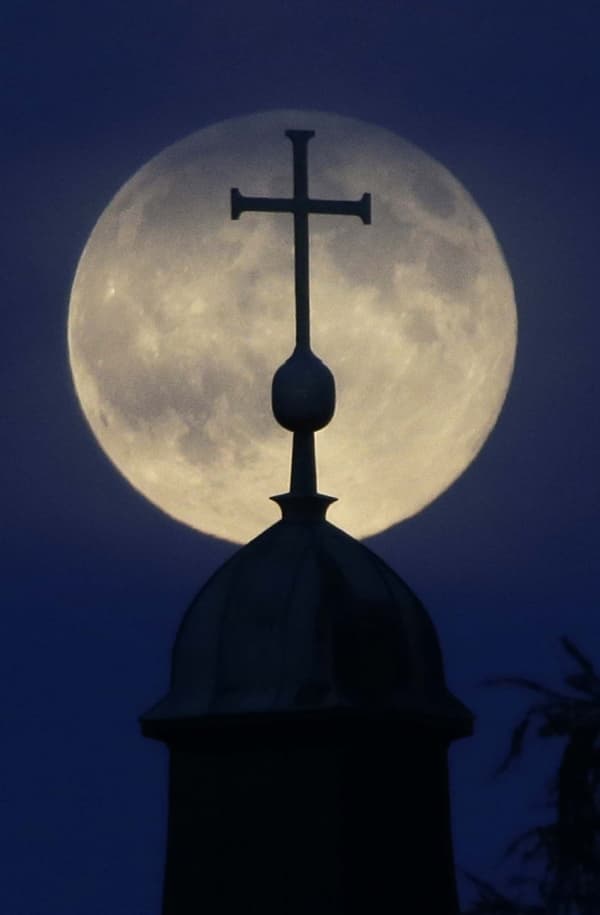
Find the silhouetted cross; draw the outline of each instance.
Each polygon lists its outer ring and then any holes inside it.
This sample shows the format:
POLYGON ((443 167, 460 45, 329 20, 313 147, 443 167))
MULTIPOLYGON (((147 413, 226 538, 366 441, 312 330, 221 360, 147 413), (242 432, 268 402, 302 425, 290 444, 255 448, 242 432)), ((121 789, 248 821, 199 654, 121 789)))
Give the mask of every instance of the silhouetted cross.
POLYGON ((238 219, 242 212, 290 212, 294 217, 296 328, 296 342, 298 346, 310 348, 309 281, 309 253, 308 214, 351 215, 359 216, 364 224, 371 224, 371 196, 366 192, 359 201, 336 201, 312 199, 308 195, 307 152, 308 141, 314 136, 314 131, 304 130, 288 130, 284 132, 291 141, 293 146, 294 196, 290 198, 246 197, 236 188, 231 189, 231 219, 238 219))

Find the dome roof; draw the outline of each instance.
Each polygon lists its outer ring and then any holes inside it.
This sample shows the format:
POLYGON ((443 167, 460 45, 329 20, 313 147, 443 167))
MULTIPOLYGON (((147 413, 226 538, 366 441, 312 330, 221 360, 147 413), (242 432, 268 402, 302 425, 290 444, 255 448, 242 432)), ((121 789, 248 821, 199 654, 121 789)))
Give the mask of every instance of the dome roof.
POLYGON ((168 695, 141 718, 145 734, 163 739, 176 726, 209 719, 276 714, 327 712, 337 714, 360 711, 393 713, 447 730, 451 737, 465 736, 472 731, 472 714, 447 690, 438 638, 426 609, 403 581, 376 554, 327 521, 300 517, 282 519, 241 549, 213 575, 192 602, 183 619, 173 649, 171 687, 168 695))

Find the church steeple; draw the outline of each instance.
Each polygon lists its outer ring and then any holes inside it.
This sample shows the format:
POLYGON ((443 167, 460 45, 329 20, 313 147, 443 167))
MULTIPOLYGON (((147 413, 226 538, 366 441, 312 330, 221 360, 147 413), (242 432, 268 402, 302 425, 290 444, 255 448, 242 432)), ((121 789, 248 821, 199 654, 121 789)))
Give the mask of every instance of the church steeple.
POLYGON ((169 818, 163 915, 227 915, 243 911, 263 915, 345 915, 356 912, 408 912, 412 915, 458 915, 451 840, 447 761, 448 743, 472 732, 472 714, 447 690, 439 642, 429 614, 405 583, 375 554, 324 519, 331 497, 317 493, 313 434, 329 422, 336 406, 332 373, 310 350, 308 282, 308 213, 335 212, 371 220, 368 194, 355 203, 314 200, 307 195, 307 145, 314 132, 289 130, 294 152, 294 195, 291 199, 247 198, 232 190, 232 218, 247 210, 293 213, 296 248, 296 347, 274 376, 272 398, 275 418, 294 434, 290 492, 274 497, 282 509, 282 519, 236 553, 202 588, 183 618, 173 649, 171 686, 166 697, 141 718, 143 734, 165 742, 170 750, 169 818))

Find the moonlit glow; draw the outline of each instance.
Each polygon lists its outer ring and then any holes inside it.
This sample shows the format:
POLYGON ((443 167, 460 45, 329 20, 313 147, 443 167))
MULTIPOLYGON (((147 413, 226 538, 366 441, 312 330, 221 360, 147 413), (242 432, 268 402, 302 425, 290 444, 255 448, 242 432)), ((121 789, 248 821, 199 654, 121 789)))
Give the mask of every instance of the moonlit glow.
POLYGON ((244 214, 238 222, 230 220, 229 191, 235 185, 246 195, 291 196, 292 154, 284 129, 315 129, 309 148, 309 191, 315 198, 354 199, 371 192, 373 225, 365 228, 357 217, 311 216, 311 301, 313 349, 335 372, 338 406, 332 423, 317 435, 319 490, 341 499, 329 510, 328 518, 358 538, 374 534, 419 511, 450 485, 473 460, 497 419, 511 378, 516 341, 516 313, 511 279, 491 226, 461 184, 438 162, 390 132, 356 120, 316 112, 278 111, 229 120, 199 131, 161 152, 123 186, 101 216, 83 252, 72 289, 69 318, 69 357, 79 401, 98 442, 130 483, 169 515, 202 531, 234 541, 246 541, 280 516, 268 496, 288 490, 291 436, 276 424, 269 405, 272 373, 292 351, 294 335, 292 218, 286 214, 244 214))

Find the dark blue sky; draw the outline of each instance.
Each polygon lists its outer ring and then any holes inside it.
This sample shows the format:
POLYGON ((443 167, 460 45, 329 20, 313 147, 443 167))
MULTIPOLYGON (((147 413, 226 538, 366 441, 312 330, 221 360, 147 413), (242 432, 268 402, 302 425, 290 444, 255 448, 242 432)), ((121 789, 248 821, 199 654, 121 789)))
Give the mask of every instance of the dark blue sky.
POLYGON ((147 503, 119 476, 95 443, 76 402, 67 363, 66 322, 70 286, 81 250, 97 217, 124 180, 166 145, 215 120, 272 107, 314 108, 359 117, 396 131, 442 161, 469 190, 492 222, 514 277, 521 334, 514 380, 498 425, 474 464, 454 486, 421 514, 370 542, 427 603, 442 638, 450 686, 478 715, 476 736, 451 749, 457 863, 494 879, 505 873, 495 863, 507 838, 543 814, 543 786, 556 757, 539 749, 500 782, 490 780, 521 704, 519 697, 480 688, 482 677, 503 673, 526 674, 558 683, 564 665, 558 639, 565 632, 600 662, 598 550, 600 439, 598 415, 599 269, 600 56, 596 50, 600 16, 596 3, 437 2, 226 2, 104 0, 103 4, 23 2, 1 12, 0 42, 3 184, 1 222, 3 356, 1 365, 3 494, 1 655, 2 811, 0 865, 4 915, 152 915, 159 912, 165 836, 166 751, 139 736, 136 718, 166 690, 171 642, 188 600, 232 548, 177 524, 147 503))

